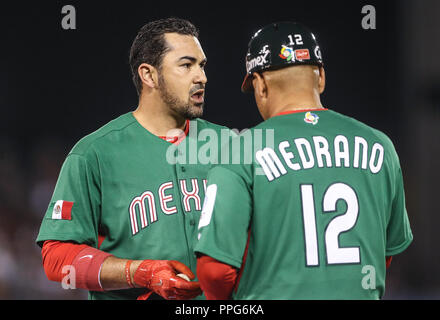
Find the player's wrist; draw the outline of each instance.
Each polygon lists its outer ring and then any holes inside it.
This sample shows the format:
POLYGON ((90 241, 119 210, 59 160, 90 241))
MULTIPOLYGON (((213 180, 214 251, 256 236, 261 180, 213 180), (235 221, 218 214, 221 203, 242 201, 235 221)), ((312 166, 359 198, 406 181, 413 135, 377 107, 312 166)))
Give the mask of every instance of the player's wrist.
POLYGON ((150 285, 154 274, 153 269, 154 263, 158 261, 159 260, 137 260, 132 269, 132 282, 136 288, 146 288, 150 289, 150 285))
POLYGON ((127 282, 130 288, 140 288, 145 287, 140 284, 136 283, 135 278, 135 274, 143 260, 129 260, 127 261, 126 266, 126 270, 125 270, 127 282), (127 268, 127 264, 129 264, 128 271, 127 268), (130 263, 127 262, 131 261, 130 263))

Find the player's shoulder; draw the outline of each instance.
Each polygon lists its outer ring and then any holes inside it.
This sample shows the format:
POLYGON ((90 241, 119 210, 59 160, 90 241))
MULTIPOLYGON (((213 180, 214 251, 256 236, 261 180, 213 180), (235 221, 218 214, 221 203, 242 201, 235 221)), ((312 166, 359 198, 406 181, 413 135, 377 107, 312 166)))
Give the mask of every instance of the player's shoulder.
POLYGON ((357 135, 369 138, 373 140, 386 146, 394 148, 393 142, 387 134, 382 131, 367 124, 357 119, 347 115, 338 112, 333 110, 328 110, 329 114, 333 117, 340 122, 340 128, 348 128, 349 131, 353 131, 357 135))
POLYGON ((380 147, 382 147, 385 152, 384 156, 385 158, 385 162, 392 166, 399 166, 399 157, 396 150, 395 146, 391 139, 386 133, 363 122, 359 120, 349 116, 340 113, 335 111, 330 111, 329 115, 330 115, 336 119, 340 119, 334 122, 335 128, 341 128, 341 134, 348 133, 352 136, 362 137, 369 142, 373 147, 376 143, 380 147))
POLYGON ((100 143, 104 140, 111 134, 120 132, 134 123, 135 123, 135 119, 130 112, 118 117, 110 121, 93 132, 87 135, 82 138, 76 143, 72 149, 69 154, 86 155, 92 148, 100 143))

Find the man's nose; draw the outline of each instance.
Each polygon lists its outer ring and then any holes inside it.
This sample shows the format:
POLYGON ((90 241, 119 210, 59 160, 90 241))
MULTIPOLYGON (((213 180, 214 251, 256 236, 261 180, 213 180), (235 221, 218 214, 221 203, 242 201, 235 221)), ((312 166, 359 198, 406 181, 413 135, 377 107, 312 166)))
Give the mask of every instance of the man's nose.
POLYGON ((206 84, 207 82, 207 77, 203 68, 199 68, 199 69, 195 77, 194 82, 197 83, 206 84))

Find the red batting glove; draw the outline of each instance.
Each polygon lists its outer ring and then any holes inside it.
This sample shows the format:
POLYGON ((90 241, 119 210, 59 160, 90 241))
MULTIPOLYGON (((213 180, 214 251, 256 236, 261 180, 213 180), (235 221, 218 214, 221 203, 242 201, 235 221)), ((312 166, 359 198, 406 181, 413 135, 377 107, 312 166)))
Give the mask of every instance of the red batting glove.
POLYGON ((154 292, 166 299, 185 300, 193 299, 197 296, 202 294, 199 283, 185 280, 176 275, 182 273, 188 276, 191 280, 196 278, 195 276, 188 267, 179 261, 171 260, 144 260, 135 271, 133 279, 134 283, 138 286, 150 289, 152 291, 138 297, 138 300, 145 300, 154 292))

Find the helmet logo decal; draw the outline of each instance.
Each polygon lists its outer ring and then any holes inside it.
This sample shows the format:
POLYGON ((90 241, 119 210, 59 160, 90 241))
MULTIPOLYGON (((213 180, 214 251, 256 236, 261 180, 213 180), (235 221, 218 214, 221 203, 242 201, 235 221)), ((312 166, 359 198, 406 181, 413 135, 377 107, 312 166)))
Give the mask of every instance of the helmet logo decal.
POLYGON ((261 66, 266 64, 268 63, 267 58, 270 52, 269 48, 268 50, 268 45, 265 45, 260 51, 259 53, 260 55, 246 62, 246 68, 248 73, 254 68, 257 66, 261 66))
POLYGON ((307 123, 312 123, 310 124, 316 125, 318 123, 319 117, 319 116, 313 113, 309 112, 308 111, 305 115, 304 121, 307 123))
POLYGON ((322 57, 321 52, 319 46, 316 46, 314 52, 315 55, 317 59, 322 60, 322 57))
POLYGON ((282 48, 279 55, 282 59, 289 61, 293 60, 294 62, 295 60, 293 53, 293 50, 290 48, 286 46, 282 45, 282 48))
POLYGON ((308 49, 297 49, 299 50, 295 50, 295 53, 296 59, 300 61, 305 60, 310 60, 310 54, 308 49))

